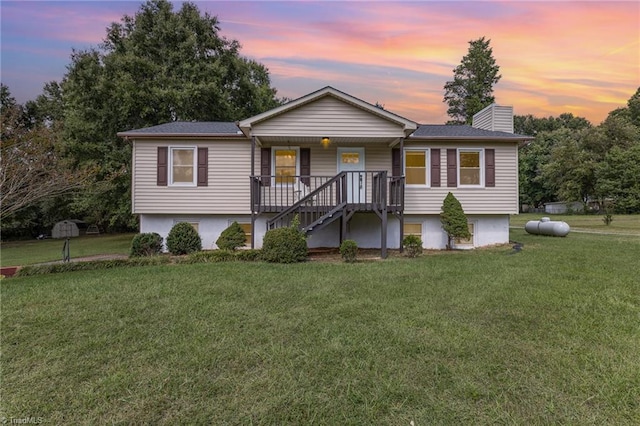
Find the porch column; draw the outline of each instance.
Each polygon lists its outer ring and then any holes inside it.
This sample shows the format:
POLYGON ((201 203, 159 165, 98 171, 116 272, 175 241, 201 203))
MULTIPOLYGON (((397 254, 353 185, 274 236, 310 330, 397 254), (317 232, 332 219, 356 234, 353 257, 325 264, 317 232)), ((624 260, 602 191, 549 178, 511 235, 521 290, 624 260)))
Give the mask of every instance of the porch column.
POLYGON ((254 205, 253 182, 252 180, 255 175, 255 153, 256 141, 255 136, 251 136, 251 175, 250 179, 251 201, 251 248, 254 249, 255 247, 255 218, 256 220, 254 209, 254 205))

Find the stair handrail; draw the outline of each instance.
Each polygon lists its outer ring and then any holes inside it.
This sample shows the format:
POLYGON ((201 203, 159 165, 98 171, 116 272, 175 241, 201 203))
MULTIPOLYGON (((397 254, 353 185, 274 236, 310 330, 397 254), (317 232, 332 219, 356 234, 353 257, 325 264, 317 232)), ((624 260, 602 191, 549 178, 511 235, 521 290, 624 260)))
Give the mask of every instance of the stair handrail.
MULTIPOLYGON (((324 190, 340 179, 344 176, 346 176, 346 172, 341 172, 330 179, 297 201, 289 207, 276 215, 272 218, 268 220, 268 224, 276 223, 279 220, 294 212, 301 206, 307 203, 311 199, 319 194, 324 190)), ((342 198, 346 197, 346 193, 342 187, 341 196, 342 198)))

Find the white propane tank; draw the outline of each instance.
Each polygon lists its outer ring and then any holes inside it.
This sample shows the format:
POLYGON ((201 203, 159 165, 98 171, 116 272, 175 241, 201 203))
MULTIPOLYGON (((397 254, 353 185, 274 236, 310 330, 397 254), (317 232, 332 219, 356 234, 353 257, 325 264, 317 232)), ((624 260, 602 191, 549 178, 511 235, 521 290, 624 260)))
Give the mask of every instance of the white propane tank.
POLYGON ((569 225, 565 222, 561 221, 551 221, 549 217, 544 217, 537 221, 528 221, 525 225, 525 229, 529 234, 540 235, 555 236, 564 237, 569 234, 570 229, 569 225))

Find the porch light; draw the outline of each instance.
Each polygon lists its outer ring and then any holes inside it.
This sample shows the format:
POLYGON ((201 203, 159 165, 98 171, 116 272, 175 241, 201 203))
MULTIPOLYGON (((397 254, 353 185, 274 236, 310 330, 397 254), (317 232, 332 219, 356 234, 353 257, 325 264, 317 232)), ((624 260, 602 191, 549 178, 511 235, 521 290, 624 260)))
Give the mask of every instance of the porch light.
POLYGON ((331 139, 328 137, 323 137, 321 140, 321 144, 326 150, 331 143, 331 139))

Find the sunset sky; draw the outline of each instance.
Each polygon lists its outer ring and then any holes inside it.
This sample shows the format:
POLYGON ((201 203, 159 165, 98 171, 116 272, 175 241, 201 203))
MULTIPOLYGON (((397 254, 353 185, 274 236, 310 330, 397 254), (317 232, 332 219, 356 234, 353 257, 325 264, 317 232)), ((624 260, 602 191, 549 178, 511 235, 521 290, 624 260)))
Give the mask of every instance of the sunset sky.
MULTIPOLYGON (((443 87, 468 49, 468 42, 483 36, 489 38, 502 78, 495 88, 496 103, 514 106, 514 113, 547 116, 568 112, 585 117, 598 125, 612 109, 623 106, 640 85, 640 1, 515 1, 499 2, 473 1, 349 2, 195 1, 200 10, 219 17, 222 36, 239 40, 243 47, 241 53, 266 65, 279 96, 295 98, 329 85, 372 103, 379 102, 389 110, 420 123, 444 123, 447 119, 443 87)), ((106 27, 126 14, 134 16, 141 2, 115 1, 0 1, 1 22, 1 80, 21 104, 39 95, 45 82, 62 79, 73 47, 79 50, 98 45, 104 37, 106 27)), ((175 2, 174 9, 179 9, 181 2, 175 2)))

